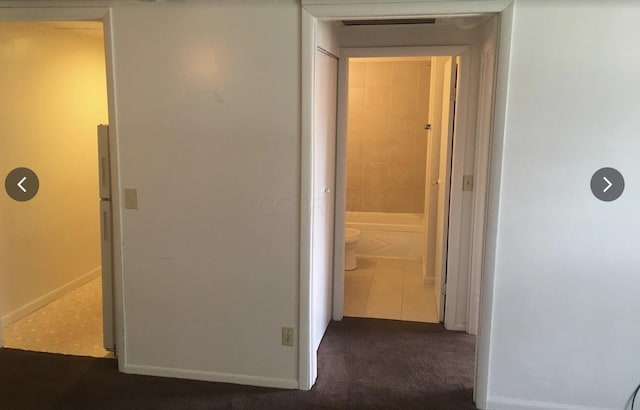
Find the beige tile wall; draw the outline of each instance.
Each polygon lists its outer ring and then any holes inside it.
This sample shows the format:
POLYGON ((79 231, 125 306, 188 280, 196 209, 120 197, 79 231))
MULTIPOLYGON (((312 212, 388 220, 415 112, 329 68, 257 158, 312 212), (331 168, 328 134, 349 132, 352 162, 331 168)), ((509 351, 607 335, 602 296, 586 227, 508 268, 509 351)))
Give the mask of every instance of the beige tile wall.
POLYGON ((349 61, 348 129, 347 152, 347 211, 408 213, 424 213, 427 136, 424 126, 428 121, 430 61, 349 61))

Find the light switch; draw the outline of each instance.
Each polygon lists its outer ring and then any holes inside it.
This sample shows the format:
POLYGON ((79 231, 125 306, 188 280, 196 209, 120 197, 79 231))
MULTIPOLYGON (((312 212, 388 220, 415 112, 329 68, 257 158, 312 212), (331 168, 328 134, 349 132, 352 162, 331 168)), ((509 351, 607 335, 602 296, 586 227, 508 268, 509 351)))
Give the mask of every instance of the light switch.
POLYGON ((463 191, 471 191, 473 190, 474 180, 473 175, 464 175, 463 178, 463 191))
POLYGON ((137 198, 137 190, 135 189, 124 189, 124 195, 125 209, 138 209, 137 198))

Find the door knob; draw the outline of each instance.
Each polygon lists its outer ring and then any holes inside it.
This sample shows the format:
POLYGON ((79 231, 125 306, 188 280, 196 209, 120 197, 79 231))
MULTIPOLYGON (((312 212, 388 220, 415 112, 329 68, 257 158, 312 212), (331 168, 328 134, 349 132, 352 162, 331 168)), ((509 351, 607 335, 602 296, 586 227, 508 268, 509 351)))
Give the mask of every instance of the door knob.
POLYGON ((324 191, 326 193, 330 193, 331 192, 331 188, 325 188, 324 191))
POLYGON ((433 180, 431 181, 431 185, 438 185, 440 184, 440 180, 439 179, 437 180, 433 180))

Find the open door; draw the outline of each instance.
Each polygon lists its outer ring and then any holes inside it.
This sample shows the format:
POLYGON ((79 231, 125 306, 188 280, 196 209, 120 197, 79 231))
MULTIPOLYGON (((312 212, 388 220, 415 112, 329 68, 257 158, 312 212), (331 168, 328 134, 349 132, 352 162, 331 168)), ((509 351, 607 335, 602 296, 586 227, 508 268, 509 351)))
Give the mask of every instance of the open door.
POLYGON ((313 320, 312 339, 314 350, 317 350, 332 317, 333 297, 333 250, 335 203, 335 163, 338 62, 336 57, 318 49, 316 53, 315 70, 315 97, 313 127, 313 205, 312 218, 314 226, 312 237, 312 270, 311 274, 313 290, 312 297, 312 316, 313 320))
POLYGON ((434 278, 434 288, 438 318, 440 322, 444 322, 446 273, 446 263, 449 205, 451 150, 452 143, 455 93, 456 64, 455 57, 433 57, 431 65, 431 79, 429 116, 430 122, 430 133, 428 146, 427 193, 426 209, 427 227, 427 255, 425 263, 428 272, 432 270, 434 278))
POLYGON ((103 321, 103 345, 105 349, 115 353, 113 294, 113 265, 112 260, 113 256, 111 190, 110 160, 109 145, 109 125, 100 125, 97 127, 98 135, 98 156, 99 178, 100 209, 101 249, 101 258, 103 321))

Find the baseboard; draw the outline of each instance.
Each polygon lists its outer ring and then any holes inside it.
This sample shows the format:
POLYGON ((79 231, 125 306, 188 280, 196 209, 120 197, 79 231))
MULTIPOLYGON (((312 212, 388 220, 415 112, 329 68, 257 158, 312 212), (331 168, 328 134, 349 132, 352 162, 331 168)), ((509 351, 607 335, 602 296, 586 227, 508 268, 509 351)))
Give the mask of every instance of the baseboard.
POLYGON ((36 299, 1 317, 0 322, 3 328, 8 326, 24 317, 70 292, 87 283, 97 277, 101 274, 101 267, 99 266, 62 286, 36 299))
POLYGON ((615 410, 612 408, 590 407, 576 405, 570 405, 558 403, 536 401, 499 397, 490 397, 487 401, 488 409, 495 410, 615 410))
POLYGON ((143 365, 124 364, 123 373, 175 378, 227 383, 256 386, 286 389, 298 389, 298 381, 293 379, 286 379, 233 374, 184 369, 169 368, 143 365))
POLYGON ((421 258, 410 257, 392 256, 377 255, 371 254, 356 254, 356 258, 378 258, 394 260, 402 260, 417 261, 421 261, 421 258))
POLYGON ((462 331, 466 332, 467 330, 467 325, 465 324, 456 324, 446 327, 447 330, 456 331, 462 331))

